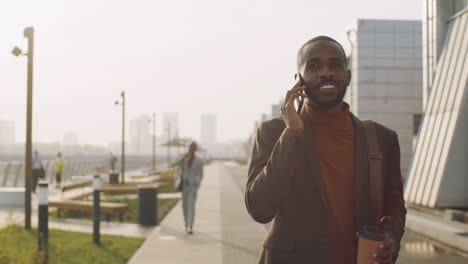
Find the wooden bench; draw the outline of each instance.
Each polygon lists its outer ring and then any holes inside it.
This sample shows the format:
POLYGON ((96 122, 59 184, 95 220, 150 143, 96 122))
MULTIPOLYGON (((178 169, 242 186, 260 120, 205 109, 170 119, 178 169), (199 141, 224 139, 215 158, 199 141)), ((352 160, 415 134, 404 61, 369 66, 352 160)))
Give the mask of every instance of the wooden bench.
MULTIPOLYGON (((61 201, 49 201, 49 207, 56 207, 58 215, 60 215, 60 210, 63 209, 73 210, 87 212, 92 212, 93 206, 93 201, 69 200, 64 200, 63 196, 65 192, 74 189, 83 188, 83 194, 74 198, 77 199, 89 196, 93 192, 91 191, 86 192, 84 188, 92 185, 93 180, 86 180, 84 181, 76 182, 67 184, 62 186, 61 201)), ((119 203, 109 203, 101 202, 100 205, 101 212, 107 215, 107 222, 110 218, 110 215, 115 214, 119 214, 119 219, 122 223, 123 215, 129 208, 127 204, 119 203)))
MULTIPOLYGON (((109 194, 134 194, 138 193, 138 186, 143 184, 128 183, 126 184, 106 184, 101 187, 101 192, 109 194)), ((156 184, 151 184, 158 188, 167 185, 163 183, 158 183, 156 184)))
POLYGON ((159 175, 146 175, 144 176, 131 176, 131 177, 134 181, 130 183, 124 183, 127 184, 136 184, 153 183, 161 180, 161 176, 159 175))
MULTIPOLYGON (((93 181, 91 180, 86 180, 84 181, 76 182, 63 185, 61 189, 62 193, 61 195, 61 199, 63 200, 63 196, 66 191, 75 189, 79 188, 83 188, 89 186, 91 185, 93 181)), ((83 193, 85 192, 84 188, 82 196, 86 196, 90 194, 89 193, 87 194, 83 193)))
POLYGON ((140 179, 153 176, 154 175, 131 175, 130 178, 135 179, 140 179))
POLYGON ((102 193, 111 194, 134 194, 138 192, 138 188, 137 185, 128 185, 120 186, 106 185, 101 187, 101 191, 102 193))
MULTIPOLYGON (((93 208, 93 201, 65 200, 61 201, 49 201, 49 207, 57 207, 58 211, 57 212, 58 216, 60 216, 60 209, 64 209, 80 211, 85 212, 92 212, 93 208)), ((110 215, 119 214, 119 219, 121 223, 123 220, 123 214, 129 210, 128 204, 118 203, 114 203, 100 202, 100 212, 106 214, 107 220, 108 222, 110 219, 110 215)))

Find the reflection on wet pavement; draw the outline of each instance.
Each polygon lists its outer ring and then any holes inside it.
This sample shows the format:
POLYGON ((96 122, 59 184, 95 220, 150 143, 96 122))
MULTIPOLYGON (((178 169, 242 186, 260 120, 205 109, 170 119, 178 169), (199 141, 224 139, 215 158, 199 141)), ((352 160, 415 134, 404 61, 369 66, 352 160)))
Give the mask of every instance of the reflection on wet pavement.
POLYGON ((400 255, 397 263, 402 264, 464 264, 468 264, 468 256, 463 256, 454 250, 451 249, 444 246, 437 245, 433 242, 411 231, 407 230, 405 234, 401 243, 400 255))
POLYGON ((432 244, 428 242, 418 241, 419 242, 415 242, 405 243, 404 246, 405 250, 412 253, 416 254, 429 255, 435 255, 436 253, 436 247, 432 244))

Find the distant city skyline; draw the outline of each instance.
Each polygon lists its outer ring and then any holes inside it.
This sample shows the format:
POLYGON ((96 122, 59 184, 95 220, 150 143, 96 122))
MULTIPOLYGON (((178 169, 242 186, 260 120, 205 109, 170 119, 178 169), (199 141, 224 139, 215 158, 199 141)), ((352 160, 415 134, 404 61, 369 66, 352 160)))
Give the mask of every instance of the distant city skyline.
MULTIPOLYGON (((257 0, 220 1, 212 0, 166 2, 141 0, 101 1, 18 0, 0 2, 0 90, 3 99, 0 105, 0 120, 14 120, 16 142, 24 142, 26 131, 26 57, 14 57, 10 52, 16 45, 26 52, 27 46, 23 33, 24 27, 33 26, 35 30, 33 129, 33 140, 39 142, 61 142, 65 132, 70 131, 79 135, 79 143, 104 145, 121 139, 121 107, 113 105, 122 91, 126 91, 126 120, 156 112, 159 118, 166 112, 177 112, 179 116, 179 137, 200 138, 199 116, 203 113, 213 113, 217 115, 218 131, 217 140, 221 142, 248 138, 253 125, 261 113, 269 113, 272 105, 282 98, 294 83, 295 64, 297 49, 306 41, 316 35, 328 35, 347 45, 345 32, 356 18, 401 19, 422 19, 422 2, 398 0, 388 2, 369 0, 319 2, 302 0, 280 1, 257 0)), ((157 135, 162 134, 163 126, 157 121, 157 135)))
MULTIPOLYGON (((142 148, 142 152, 148 153, 152 143, 152 121, 149 115, 142 115, 129 120, 126 129, 126 143, 130 149, 130 152, 139 152, 137 146, 148 145, 142 148)), ((217 139, 217 118, 215 114, 209 113, 204 113, 199 116, 198 121, 199 132, 197 136, 179 135, 179 138, 190 138, 194 140, 210 144, 219 143, 217 139), (203 128, 203 124, 207 124, 206 128, 203 128), (211 140, 205 140, 209 138, 211 140)), ((171 123, 171 138, 177 137, 179 124, 179 117, 178 113, 170 112, 172 113, 162 113, 156 116, 156 120, 157 124, 156 135, 158 143, 166 142, 168 137, 167 132, 168 123, 171 123)), ((65 131, 60 140, 45 141, 37 140, 33 140, 35 144, 58 144, 63 146, 67 145, 72 146, 84 145, 107 146, 114 144, 120 144, 121 140, 114 140, 95 144, 83 142, 80 142, 78 133, 73 131, 65 131)), ((8 121, 0 120, 0 145, 5 144, 21 144, 25 142, 15 140, 14 133, 16 125, 14 121, 8 121)), ((235 142, 244 139, 233 139, 224 141, 224 143, 235 142)), ((265 119, 269 115, 262 114, 265 119)))

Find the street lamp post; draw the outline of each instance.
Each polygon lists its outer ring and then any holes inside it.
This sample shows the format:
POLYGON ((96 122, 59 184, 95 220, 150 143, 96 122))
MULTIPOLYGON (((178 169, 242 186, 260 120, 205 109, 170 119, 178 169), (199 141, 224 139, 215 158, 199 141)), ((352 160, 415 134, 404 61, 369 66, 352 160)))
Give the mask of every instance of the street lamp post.
POLYGON ((32 125, 33 81, 33 66, 34 44, 34 27, 29 27, 24 29, 24 37, 28 39, 28 51, 26 54, 22 53, 22 50, 17 47, 14 48, 12 52, 15 56, 24 55, 28 57, 27 76, 27 106, 26 139, 25 162, 25 228, 29 230, 31 227, 31 190, 32 168, 32 125))
POLYGON ((170 152, 171 144, 171 123, 168 123, 168 129, 167 127, 168 131, 168 166, 167 164, 168 168, 169 168, 171 164, 170 161, 170 156, 171 150, 170 152))
MULTIPOLYGON (((177 151, 177 156, 180 156, 180 146, 178 146, 176 147, 177 151)), ((176 131, 176 135, 175 138, 178 143, 179 141, 179 136, 178 131, 176 131)))
POLYGON ((121 162, 121 169, 122 179, 121 181, 123 185, 125 182, 125 91, 123 91, 121 92, 122 102, 117 101, 116 100, 115 105, 122 105, 122 141, 121 162))

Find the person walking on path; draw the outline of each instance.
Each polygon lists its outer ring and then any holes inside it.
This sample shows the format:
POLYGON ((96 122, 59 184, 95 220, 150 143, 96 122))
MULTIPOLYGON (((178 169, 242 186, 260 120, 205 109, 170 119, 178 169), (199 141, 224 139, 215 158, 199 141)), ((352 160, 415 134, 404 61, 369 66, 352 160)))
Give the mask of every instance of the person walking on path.
POLYGON ((349 105, 342 101, 351 79, 351 72, 348 68, 346 55, 341 45, 331 37, 319 36, 306 42, 299 50, 297 57, 297 83, 287 93, 281 109, 281 117, 262 122, 258 129, 252 152, 245 195, 246 207, 252 218, 261 223, 267 223, 273 220, 263 246, 258 263, 274 264, 279 263, 355 264, 358 244, 357 232, 367 225, 379 227, 389 234, 390 239, 384 240, 368 258, 370 263, 394 263, 397 259, 401 239, 404 233, 406 210, 404 204, 400 162, 400 149, 396 132, 377 123, 373 123, 380 153, 370 152, 367 145, 367 121, 363 122, 350 113, 349 105), (380 184, 372 185, 378 180, 369 173, 376 164, 383 167, 380 184), (305 106, 298 114, 293 101, 299 98, 306 99, 305 106))
POLYGON ((195 215, 195 204, 198 190, 200 186, 203 176, 203 164, 202 160, 195 155, 198 147, 196 143, 192 142, 189 146, 188 152, 178 161, 174 164, 180 167, 181 186, 182 198, 182 205, 185 224, 185 231, 189 234, 193 234, 193 227, 195 215))
POLYGON ((40 156, 38 150, 35 150, 33 154, 32 161, 32 192, 35 193, 35 191, 38 181, 39 178, 43 178, 45 175, 45 173, 40 156))
POLYGON ((64 163, 61 152, 58 152, 54 167, 56 175, 56 188, 61 188, 61 178, 63 170, 64 164, 64 163))

